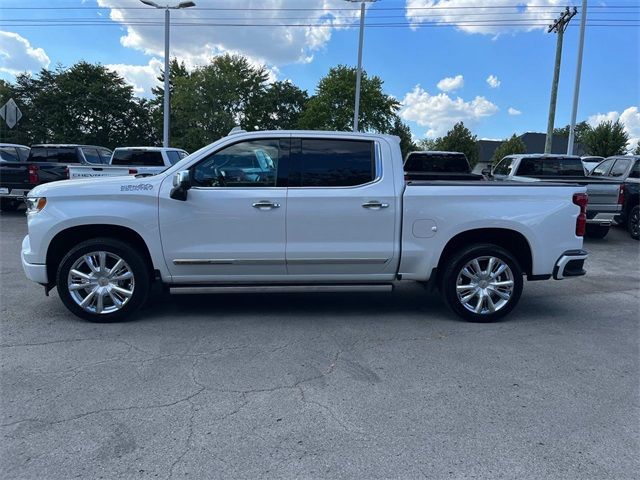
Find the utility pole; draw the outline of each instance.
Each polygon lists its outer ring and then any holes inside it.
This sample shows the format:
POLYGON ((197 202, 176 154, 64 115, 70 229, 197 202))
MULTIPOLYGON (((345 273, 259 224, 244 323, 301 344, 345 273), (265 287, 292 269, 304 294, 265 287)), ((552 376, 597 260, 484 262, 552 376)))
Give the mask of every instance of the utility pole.
POLYGON ((575 133, 575 129, 577 113, 580 85, 584 43, 585 30, 587 13, 587 0, 582 0, 582 6, 580 24, 580 29, 576 73, 572 111, 567 150, 567 155, 573 155, 575 133))
POLYGON ((561 61, 564 32, 569 22, 577 13, 577 8, 570 10, 568 6, 565 11, 555 20, 554 24, 549 26, 548 33, 557 32, 557 41, 555 61, 554 72, 552 83, 548 122, 544 153, 551 153, 555 116, 556 103, 561 61))

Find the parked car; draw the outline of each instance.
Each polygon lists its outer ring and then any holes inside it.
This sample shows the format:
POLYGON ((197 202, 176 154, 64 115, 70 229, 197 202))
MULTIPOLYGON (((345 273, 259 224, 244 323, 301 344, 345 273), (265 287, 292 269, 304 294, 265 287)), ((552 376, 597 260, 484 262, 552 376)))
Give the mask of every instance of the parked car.
POLYGON ((640 196, 639 188, 640 184, 640 155, 629 155, 627 156, 619 156, 609 157, 595 168, 590 176, 598 177, 622 181, 624 189, 623 202, 622 210, 615 220, 626 227, 632 237, 637 240, 639 239, 639 227, 638 225, 640 214, 639 210, 640 196))
POLYGON ((590 173, 600 162, 604 160, 604 157, 598 156, 582 156, 581 159, 586 174, 590 173))
POLYGON ((587 199, 584 187, 557 183, 404 181, 399 137, 379 134, 340 132, 273 131, 230 134, 159 174, 145 178, 125 177, 83 179, 37 186, 28 196, 28 233, 22 244, 22 265, 28 278, 50 289, 57 286, 60 299, 72 313, 92 321, 115 321, 127 317, 144 303, 154 278, 166 285, 171 293, 338 291, 390 291, 397 280, 435 283, 452 310, 467 320, 484 322, 498 319, 513 309, 521 296, 524 275, 530 280, 557 279, 583 275, 587 253, 582 249, 587 199), (262 158, 274 172, 257 172, 253 158, 262 158))
POLYGON ((77 178, 98 177, 132 175, 140 174, 147 175, 152 175, 160 172, 184 158, 189 154, 182 149, 157 147, 121 147, 114 150, 108 165, 103 167, 82 165, 69 167, 69 179, 77 178))
POLYGON ((586 186, 589 199, 587 214, 587 236, 595 238, 604 238, 607 234, 615 216, 622 210, 623 194, 622 182, 617 180, 594 178, 585 175, 580 156, 545 154, 521 154, 504 157, 492 170, 492 177, 497 180, 513 180, 523 182, 533 182, 540 181, 570 183, 586 186))
POLYGON ((68 177, 67 166, 75 164, 106 164, 111 156, 111 150, 99 146, 81 145, 45 144, 41 145, 33 145, 26 160, 11 162, 0 162, 0 206, 2 210, 15 210, 28 192, 37 185, 53 181, 66 179, 68 177))
POLYGON ((465 153, 455 152, 431 151, 415 151, 409 153, 406 158, 404 164, 405 180, 482 180, 485 178, 481 175, 473 174, 465 153))

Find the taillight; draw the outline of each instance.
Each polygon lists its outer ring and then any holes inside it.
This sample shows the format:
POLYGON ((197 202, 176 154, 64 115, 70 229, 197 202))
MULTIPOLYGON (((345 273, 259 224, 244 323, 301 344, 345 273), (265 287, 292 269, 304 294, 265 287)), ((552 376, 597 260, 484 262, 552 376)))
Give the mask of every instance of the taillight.
POLYGON ((129 169, 129 175, 136 175, 138 173, 137 169, 129 169))
POLYGON ((66 167, 65 168, 65 172, 64 174, 66 179, 69 179, 70 177, 70 171, 68 166, 66 167))
POLYGON ((576 223, 576 236, 584 236, 586 228, 586 214, 588 202, 588 195, 585 193, 577 193, 573 195, 573 204, 580 206, 580 212, 577 218, 576 223))
POLYGON ((624 201, 624 198, 625 188, 624 184, 621 184, 619 188, 618 202, 617 200, 618 205, 623 205, 624 201))
POLYGON ((30 184, 34 185, 39 183, 38 166, 34 164, 30 164, 28 167, 28 179, 30 184))

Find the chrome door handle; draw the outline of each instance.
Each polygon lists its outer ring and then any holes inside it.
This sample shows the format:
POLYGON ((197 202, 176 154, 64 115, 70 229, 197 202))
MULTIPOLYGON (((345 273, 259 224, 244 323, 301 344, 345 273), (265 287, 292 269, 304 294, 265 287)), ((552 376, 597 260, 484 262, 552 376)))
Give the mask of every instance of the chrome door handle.
POLYGON ((373 209, 377 209, 386 208, 390 205, 386 203, 382 203, 378 201, 369 201, 362 204, 363 209, 364 208, 373 209))
POLYGON ((279 208, 281 204, 263 200, 259 201, 252 204, 253 207, 259 209, 268 209, 279 208))

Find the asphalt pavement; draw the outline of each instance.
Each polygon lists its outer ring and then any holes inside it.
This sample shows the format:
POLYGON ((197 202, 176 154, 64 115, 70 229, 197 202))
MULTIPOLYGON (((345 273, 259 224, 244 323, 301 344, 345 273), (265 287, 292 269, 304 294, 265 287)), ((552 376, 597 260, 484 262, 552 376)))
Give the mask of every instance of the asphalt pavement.
POLYGON ((526 283, 521 303, 506 320, 495 324, 468 324, 450 313, 438 297, 413 284, 403 284, 389 294, 270 294, 157 297, 132 321, 116 324, 90 324, 69 314, 52 290, 50 297, 24 277, 19 260, 20 243, 27 230, 24 212, 0 214, 0 478, 7 479, 285 478, 289 479, 364 478, 495 479, 636 479, 640 470, 639 334, 640 316, 640 244, 618 228, 603 240, 586 241, 588 275, 579 279, 526 283))

